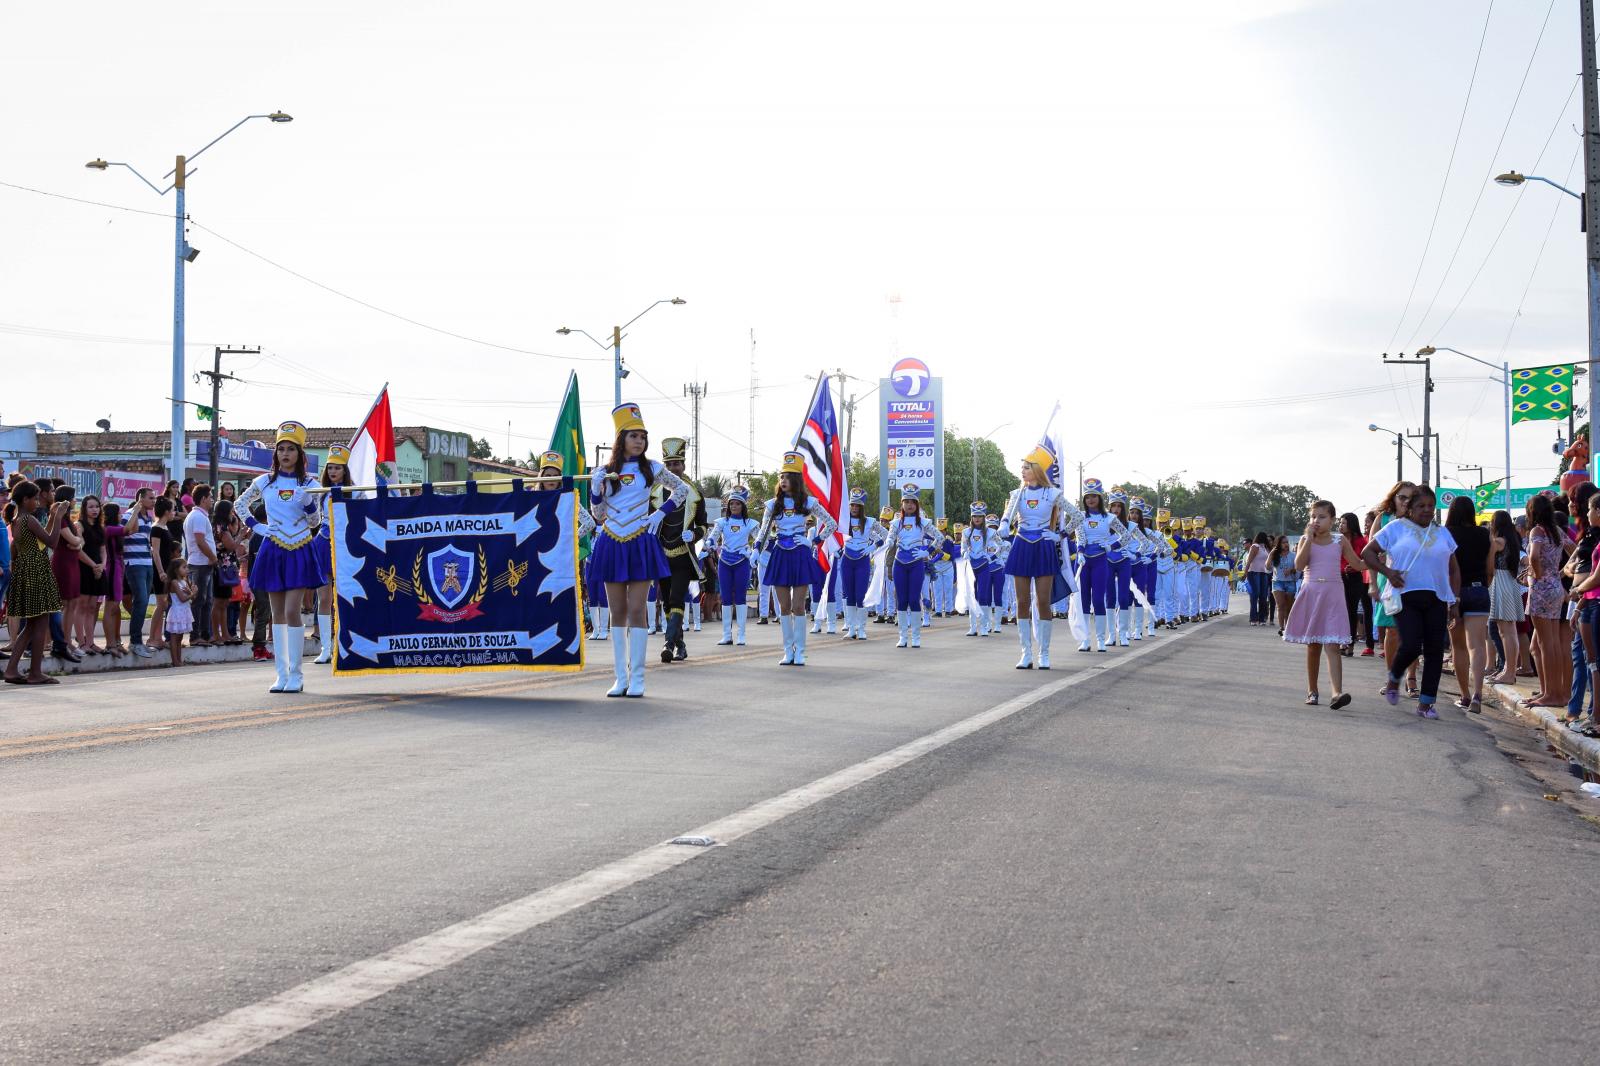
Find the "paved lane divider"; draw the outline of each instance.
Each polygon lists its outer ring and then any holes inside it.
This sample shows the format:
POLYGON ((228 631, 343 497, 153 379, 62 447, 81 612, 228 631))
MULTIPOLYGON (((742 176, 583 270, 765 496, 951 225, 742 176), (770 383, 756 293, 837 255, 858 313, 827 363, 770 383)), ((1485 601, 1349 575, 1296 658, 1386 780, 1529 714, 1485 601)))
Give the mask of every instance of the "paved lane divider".
MULTIPOLYGON (((221 1066, 601 899, 719 849, 678 845, 672 840, 701 836, 725 845, 952 744, 1076 686, 1102 677, 1207 627, 1199 626, 1169 633, 1001 703, 989 709, 866 760, 554 885, 391 949, 112 1060, 106 1066, 221 1066)), ((1075 664, 1075 652, 1062 659, 1075 664)))

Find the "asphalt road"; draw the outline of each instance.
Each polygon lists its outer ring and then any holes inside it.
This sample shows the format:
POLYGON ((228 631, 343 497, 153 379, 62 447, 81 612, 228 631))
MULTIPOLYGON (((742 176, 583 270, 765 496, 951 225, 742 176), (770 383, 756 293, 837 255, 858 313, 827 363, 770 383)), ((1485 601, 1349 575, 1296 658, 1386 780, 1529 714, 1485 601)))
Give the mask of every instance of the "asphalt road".
POLYGON ((806 670, 778 669, 773 648, 718 649, 701 633, 691 664, 651 669, 646 701, 603 700, 603 677, 334 680, 314 676, 308 697, 267 697, 268 672, 242 664, 0 692, 0 1063, 96 1063, 169 1039, 162 1062, 210 1062, 197 1049, 294 1011, 251 1006, 312 981, 323 1011, 239 1060, 253 1063, 1338 1062, 1589 1063, 1600 1028, 1588 993, 1600 836, 1496 750, 1488 732, 1451 710, 1426 723, 1376 698, 1377 665, 1351 662, 1353 707, 1304 709, 1300 654, 1234 616, 1160 637, 1137 654, 1079 655, 1058 639, 1056 672, 1015 672, 1015 639, 971 640, 946 623, 920 652, 897 651, 876 625, 866 646, 814 636, 806 670), (347 1009, 326 1007, 352 984, 350 966, 517 901, 542 901, 597 879, 609 889, 520 926, 455 963, 407 970, 347 1009), (1010 716, 837 792, 804 792, 773 816, 775 798, 999 706, 1010 716), (769 812, 746 834, 640 874, 669 837, 751 810, 769 812))

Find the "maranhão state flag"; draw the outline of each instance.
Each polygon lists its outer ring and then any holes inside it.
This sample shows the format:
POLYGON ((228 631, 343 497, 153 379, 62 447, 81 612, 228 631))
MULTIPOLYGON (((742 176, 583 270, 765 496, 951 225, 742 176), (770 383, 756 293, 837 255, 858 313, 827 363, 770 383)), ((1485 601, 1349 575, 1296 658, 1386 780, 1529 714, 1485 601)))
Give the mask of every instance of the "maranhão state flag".
POLYGON ((381 485, 394 475, 396 462, 394 432, 386 383, 363 422, 357 429, 350 443, 350 458, 349 473, 353 484, 358 486, 381 485))

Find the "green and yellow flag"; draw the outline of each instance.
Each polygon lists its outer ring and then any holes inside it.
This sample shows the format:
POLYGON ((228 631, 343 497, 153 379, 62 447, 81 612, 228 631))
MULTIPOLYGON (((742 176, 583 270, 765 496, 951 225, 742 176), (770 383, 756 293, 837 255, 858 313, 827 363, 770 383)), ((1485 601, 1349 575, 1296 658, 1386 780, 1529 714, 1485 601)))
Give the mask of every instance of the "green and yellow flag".
POLYGON ((1489 508, 1493 503, 1496 497, 1500 495, 1499 489, 1503 479, 1495 479, 1495 480, 1478 486, 1474 491, 1474 501, 1476 510, 1481 511, 1489 508))
MULTIPOLYGON (((564 461, 563 472, 580 484, 578 490, 580 505, 586 503, 587 486, 581 485, 588 472, 579 398, 579 387, 576 373, 572 371, 551 437, 549 450, 561 453, 564 461)), ((584 537, 580 542, 580 558, 587 558, 590 550, 590 538, 584 537)))
POLYGON ((1518 369, 1512 372, 1512 387, 1513 423, 1531 420, 1555 420, 1567 418, 1571 411, 1575 366, 1570 363, 1550 366, 1518 369))

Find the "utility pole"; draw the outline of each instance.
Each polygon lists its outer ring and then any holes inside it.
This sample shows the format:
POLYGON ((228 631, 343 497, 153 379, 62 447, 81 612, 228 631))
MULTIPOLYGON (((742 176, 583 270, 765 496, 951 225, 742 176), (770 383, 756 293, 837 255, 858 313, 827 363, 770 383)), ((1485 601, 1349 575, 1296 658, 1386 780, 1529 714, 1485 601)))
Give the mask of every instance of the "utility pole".
MULTIPOLYGON (((1600 91, 1596 79, 1596 48, 1594 6, 1593 0, 1580 0, 1580 29, 1584 118, 1585 195, 1582 202, 1587 256, 1588 332, 1588 357, 1591 370, 1600 369, 1600 311, 1600 91)), ((1595 413, 1600 410, 1600 371, 1589 374, 1589 408, 1592 442, 1595 413)))
POLYGON ((1412 433, 1408 431, 1407 436, 1413 439, 1424 439, 1423 449, 1421 453, 1422 469, 1422 484, 1429 484, 1429 456, 1431 451, 1433 458, 1433 484, 1436 488, 1442 481, 1442 448, 1439 444, 1440 434, 1412 433), (1433 446, 1430 450, 1430 441, 1433 446))
POLYGON ((239 380, 235 375, 221 373, 220 360, 223 355, 246 354, 260 354, 260 346, 253 348, 226 348, 219 346, 214 348, 214 365, 211 371, 200 370, 196 376, 209 378, 211 386, 211 409, 210 452, 208 482, 215 491, 218 482, 220 409, 219 402, 221 382, 239 380))
POLYGON ((700 427, 701 401, 708 391, 708 385, 704 383, 690 383, 684 387, 684 395, 691 399, 691 410, 692 432, 691 443, 693 448, 692 475, 697 482, 700 477, 701 440, 700 427))
MULTIPOLYGON (((1431 428, 1431 394, 1433 390, 1433 383, 1431 375, 1431 357, 1407 359, 1403 353, 1393 360, 1384 352, 1383 359, 1384 364, 1412 367, 1420 364, 1424 370, 1424 392, 1421 460, 1423 485, 1429 485, 1433 435, 1431 428)), ((1433 478, 1434 485, 1439 480, 1436 474, 1433 478)))
POLYGON ((748 419, 747 466, 754 468, 755 453, 754 449, 758 384, 758 374, 756 360, 756 340, 753 328, 750 328, 749 410, 748 419))

